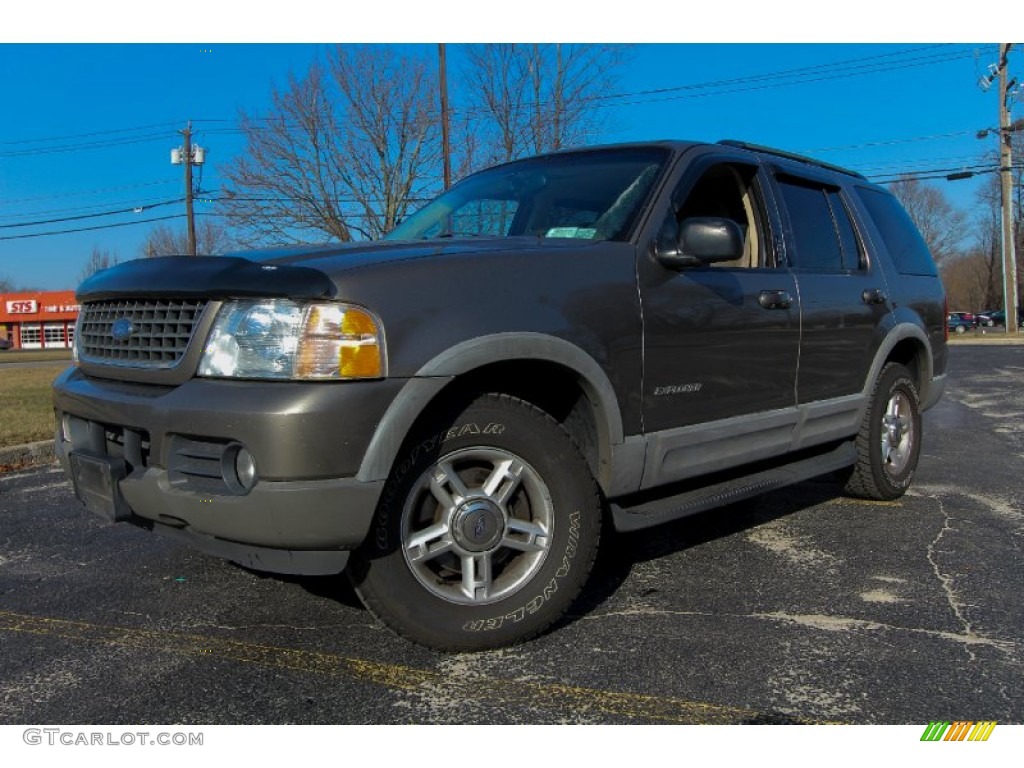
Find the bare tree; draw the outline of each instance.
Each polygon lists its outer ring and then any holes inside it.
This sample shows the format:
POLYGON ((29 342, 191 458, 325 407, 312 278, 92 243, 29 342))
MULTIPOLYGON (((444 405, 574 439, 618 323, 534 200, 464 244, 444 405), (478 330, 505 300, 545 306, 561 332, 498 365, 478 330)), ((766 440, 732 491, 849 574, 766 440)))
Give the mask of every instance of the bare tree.
POLYGON ((246 245, 295 242, 314 238, 344 241, 386 233, 406 214, 412 200, 422 194, 428 169, 436 168, 438 152, 434 72, 424 61, 400 54, 387 46, 337 46, 324 66, 316 63, 304 78, 290 78, 286 89, 272 91, 273 111, 266 118, 241 114, 241 127, 247 141, 247 151, 224 171, 227 178, 223 208, 240 241, 246 245))
POLYGON ((462 144, 467 153, 461 158, 460 169, 470 169, 523 156, 591 142, 603 125, 599 102, 611 92, 619 69, 626 59, 626 49, 620 46, 588 44, 484 44, 467 46, 463 78, 467 89, 462 131, 471 135, 473 140, 462 144))
POLYGON ((119 263, 119 259, 116 254, 104 249, 94 246, 91 254, 82 269, 79 275, 79 283, 83 282, 95 273, 99 271, 113 266, 119 263))
POLYGON ((969 235, 967 215, 952 205, 944 193, 938 188, 909 177, 905 177, 889 185, 890 189, 903 205, 923 236, 937 263, 941 263, 961 253, 969 235))
POLYGON ((342 93, 349 130, 344 132, 343 156, 339 157, 339 171, 352 180, 350 186, 372 237, 388 232, 404 217, 414 200, 437 183, 424 178, 426 172, 436 171, 440 157, 436 72, 423 61, 399 56, 390 48, 363 48, 344 56, 341 48, 331 62, 335 82, 342 93))
MULTIPOLYGON (((149 234, 139 250, 141 256, 148 257, 188 254, 188 233, 183 229, 177 230, 164 225, 157 225, 149 234)), ((210 256, 222 254, 234 248, 234 244, 226 229, 219 224, 208 219, 202 219, 196 228, 197 255, 210 256)))
MULTIPOLYGON (((976 225, 978 249, 987 256, 982 269, 991 276, 992 296, 985 306, 1002 308, 1004 303, 1002 276, 1003 270, 1002 231, 1002 207, 1000 177, 994 173, 977 192, 978 207, 976 225)), ((1017 262, 1018 297, 1024 283, 1024 167, 1015 165, 1012 171, 1011 189, 1013 196, 1011 203, 1016 258, 1017 262)), ((1021 157, 1024 152, 1024 136, 1014 133, 1014 157, 1021 157)), ((998 164, 998 155, 993 155, 993 162, 998 164)))
POLYGON ((7 275, 0 275, 0 293, 4 293, 15 292, 17 289, 12 280, 7 275))
POLYGON ((1000 274, 998 270, 998 250, 995 257, 982 243, 962 254, 946 260, 941 266, 941 276, 946 291, 949 307, 954 310, 974 311, 997 308, 1001 303, 1001 289, 998 284, 1000 274))

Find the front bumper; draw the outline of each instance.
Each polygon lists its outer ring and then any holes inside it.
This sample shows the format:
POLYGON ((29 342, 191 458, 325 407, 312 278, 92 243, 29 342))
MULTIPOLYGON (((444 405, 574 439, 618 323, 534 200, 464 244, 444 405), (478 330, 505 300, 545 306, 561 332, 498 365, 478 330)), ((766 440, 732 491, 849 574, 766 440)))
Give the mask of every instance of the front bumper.
MULTIPOLYGON (((185 540, 198 549, 260 570, 308 574, 337 573, 345 567, 348 552, 360 545, 368 533, 384 480, 356 480, 355 476, 378 423, 404 382, 400 380, 336 384, 233 382, 194 379, 178 387, 159 387, 95 379, 70 368, 53 384, 57 424, 55 452, 85 502, 81 467, 115 467, 99 494, 112 495, 109 518, 126 520, 185 540), (255 458, 258 480, 245 490, 219 476, 230 474, 229 455, 241 445, 255 458), (72 455, 87 457, 72 466, 72 455)), ((89 507, 100 509, 94 493, 89 507)))

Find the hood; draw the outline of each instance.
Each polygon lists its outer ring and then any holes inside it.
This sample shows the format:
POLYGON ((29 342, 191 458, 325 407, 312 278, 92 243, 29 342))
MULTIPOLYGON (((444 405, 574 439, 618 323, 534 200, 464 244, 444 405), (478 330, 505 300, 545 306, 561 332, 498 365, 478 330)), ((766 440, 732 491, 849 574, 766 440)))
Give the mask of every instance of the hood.
POLYGON ((405 242, 379 241, 318 246, 295 246, 234 253, 217 257, 197 257, 177 256, 136 259, 96 273, 81 284, 75 294, 79 301, 95 301, 127 296, 143 298, 190 297, 222 298, 252 296, 292 298, 331 298, 337 295, 337 287, 332 277, 347 271, 395 261, 514 251, 520 253, 542 250, 571 250, 593 246, 593 241, 529 237, 510 238, 477 238, 405 242))
POLYGON ((520 253, 556 249, 561 250, 592 246, 593 241, 562 238, 543 238, 532 236, 516 237, 482 237, 417 241, 393 241, 383 240, 322 246, 301 246, 269 249, 236 254, 250 260, 279 265, 299 265, 314 268, 330 274, 361 268, 375 264, 416 259, 515 251, 520 253))
POLYGON ((307 267, 257 263, 240 257, 200 257, 172 256, 134 260, 97 272, 82 283, 76 292, 78 301, 95 301, 129 296, 134 298, 191 297, 216 298, 250 296, 299 298, 332 298, 336 292, 335 284, 323 273, 307 267))

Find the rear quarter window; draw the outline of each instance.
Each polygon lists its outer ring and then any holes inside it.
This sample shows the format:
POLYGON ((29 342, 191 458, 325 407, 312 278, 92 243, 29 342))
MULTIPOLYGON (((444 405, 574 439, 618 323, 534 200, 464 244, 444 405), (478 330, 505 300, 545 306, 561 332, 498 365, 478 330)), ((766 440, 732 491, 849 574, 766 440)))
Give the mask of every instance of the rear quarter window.
POLYGON ((901 274, 931 276, 937 276, 936 265, 923 238, 912 220, 898 200, 889 193, 864 187, 857 187, 856 192, 869 214, 885 245, 896 268, 901 274))

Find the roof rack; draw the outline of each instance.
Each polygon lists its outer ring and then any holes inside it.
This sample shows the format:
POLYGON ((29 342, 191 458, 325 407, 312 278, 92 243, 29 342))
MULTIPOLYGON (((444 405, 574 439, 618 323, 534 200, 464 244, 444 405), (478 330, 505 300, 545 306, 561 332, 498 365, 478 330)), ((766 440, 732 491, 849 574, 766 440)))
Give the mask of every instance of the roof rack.
POLYGON ((809 164, 864 180, 868 180, 862 174, 843 167, 805 156, 790 152, 769 147, 736 140, 720 140, 718 144, 776 156, 809 164))

